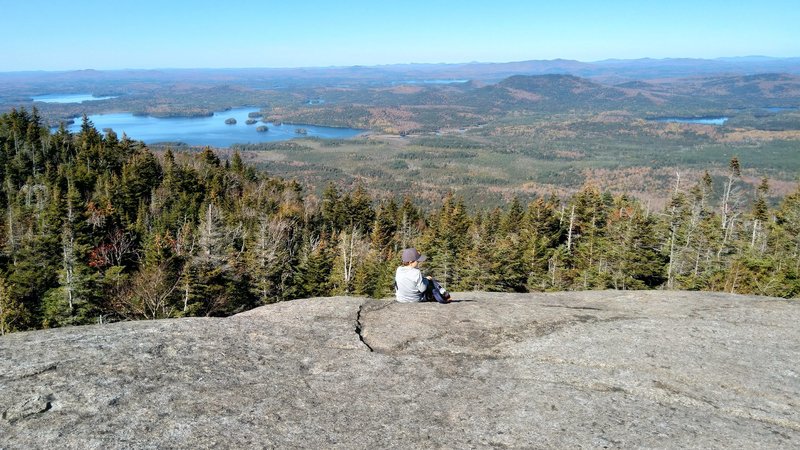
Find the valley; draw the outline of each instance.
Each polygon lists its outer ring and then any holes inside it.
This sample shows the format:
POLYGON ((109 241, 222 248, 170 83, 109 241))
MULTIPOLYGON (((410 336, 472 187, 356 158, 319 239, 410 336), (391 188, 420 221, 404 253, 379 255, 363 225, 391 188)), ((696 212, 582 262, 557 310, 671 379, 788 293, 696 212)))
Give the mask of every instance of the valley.
POLYGON ((723 62, 633 61, 589 65, 555 61, 489 65, 421 65, 293 70, 195 70, 48 73, 16 79, 8 73, 0 93, 0 108, 34 107, 52 127, 63 121, 77 130, 76 116, 129 113, 137 117, 168 118, 196 122, 243 107, 259 112, 268 124, 284 124, 292 130, 313 126, 366 130, 356 138, 319 139, 314 133, 279 133, 277 127, 223 140, 206 137, 201 126, 187 127, 189 135, 172 134, 162 140, 145 134, 127 133, 130 138, 145 140, 152 148, 198 150, 210 145, 224 154, 238 148, 245 159, 277 176, 300 181, 318 194, 331 182, 342 188, 359 184, 376 197, 411 194, 425 202, 438 203, 449 191, 464 197, 477 206, 498 206, 515 196, 526 200, 543 195, 570 195, 589 182, 614 193, 628 193, 660 208, 677 182, 695 183, 707 170, 718 184, 723 182, 729 160, 736 155, 742 163, 743 181, 755 187, 763 176, 771 180, 770 198, 777 199, 794 189, 800 169, 800 80, 795 59, 749 64, 745 61, 723 62), (57 93, 90 93, 99 99, 84 98, 82 103, 46 103, 30 99, 57 93), (782 70, 787 73, 748 73, 756 68, 782 70))

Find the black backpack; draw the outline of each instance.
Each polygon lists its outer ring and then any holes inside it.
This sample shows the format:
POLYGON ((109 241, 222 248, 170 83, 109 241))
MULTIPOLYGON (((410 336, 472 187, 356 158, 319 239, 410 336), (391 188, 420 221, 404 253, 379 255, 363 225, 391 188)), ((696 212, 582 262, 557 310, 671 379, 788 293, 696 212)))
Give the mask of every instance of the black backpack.
POLYGON ((431 301, 435 301, 439 303, 448 303, 450 299, 450 294, 434 279, 430 280, 432 287, 426 291, 426 300, 431 301))

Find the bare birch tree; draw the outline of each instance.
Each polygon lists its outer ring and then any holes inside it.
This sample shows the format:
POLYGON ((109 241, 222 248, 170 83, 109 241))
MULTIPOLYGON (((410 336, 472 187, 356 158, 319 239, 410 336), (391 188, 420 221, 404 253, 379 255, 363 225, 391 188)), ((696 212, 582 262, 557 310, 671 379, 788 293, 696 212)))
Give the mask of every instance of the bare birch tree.
POLYGON ((253 274, 256 293, 262 303, 268 303, 275 287, 272 277, 288 259, 287 245, 289 229, 289 222, 284 219, 262 215, 259 220, 258 227, 252 249, 250 251, 251 270, 253 274))
POLYGON ((352 282, 354 281, 355 272, 361 264, 368 250, 369 244, 363 240, 363 234, 360 229, 356 227, 352 227, 349 231, 345 230, 340 233, 338 246, 339 250, 340 261, 337 265, 339 268, 339 274, 342 283, 341 286, 344 293, 348 295, 351 291, 352 282))
POLYGON ((172 317, 175 309, 171 296, 178 286, 180 279, 171 275, 167 264, 163 263, 155 266, 145 267, 133 276, 129 289, 121 297, 117 309, 123 312, 127 317, 135 319, 158 319, 172 317))

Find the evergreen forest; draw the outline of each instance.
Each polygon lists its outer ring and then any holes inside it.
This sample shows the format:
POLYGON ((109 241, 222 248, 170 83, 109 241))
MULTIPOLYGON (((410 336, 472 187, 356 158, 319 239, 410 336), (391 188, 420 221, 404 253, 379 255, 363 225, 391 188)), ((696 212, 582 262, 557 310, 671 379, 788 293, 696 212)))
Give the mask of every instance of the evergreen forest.
POLYGON ((209 148, 199 151, 151 151, 145 144, 111 132, 100 133, 85 116, 79 133, 48 129, 36 110, 15 109, 0 116, 0 334, 22 330, 126 320, 195 316, 225 316, 268 303, 298 298, 335 295, 363 295, 378 298, 392 295, 393 276, 403 247, 415 246, 429 257, 423 269, 443 282, 450 291, 478 290, 512 292, 594 289, 689 289, 797 298, 800 293, 800 188, 772 203, 767 177, 755 190, 742 181, 739 158, 731 158, 725 183, 715 182, 709 174, 693 185, 675 184, 666 207, 653 211, 629 195, 607 193, 588 183, 571 196, 540 196, 524 203, 514 198, 501 208, 473 211, 460 196, 448 195, 434 207, 412 197, 373 196, 359 185, 346 190, 331 183, 320 196, 308 194, 299 183, 271 176, 244 163, 238 152, 223 159, 209 148))

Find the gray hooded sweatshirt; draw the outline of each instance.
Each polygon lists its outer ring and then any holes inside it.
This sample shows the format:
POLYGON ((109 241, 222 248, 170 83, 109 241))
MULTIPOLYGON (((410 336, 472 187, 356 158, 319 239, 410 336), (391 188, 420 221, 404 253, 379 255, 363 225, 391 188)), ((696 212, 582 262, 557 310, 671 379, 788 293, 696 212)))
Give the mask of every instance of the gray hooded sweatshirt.
POLYGON ((419 302, 424 300, 424 296, 429 280, 423 277, 419 269, 409 266, 399 266, 396 271, 395 281, 397 286, 396 299, 399 302, 419 302))

